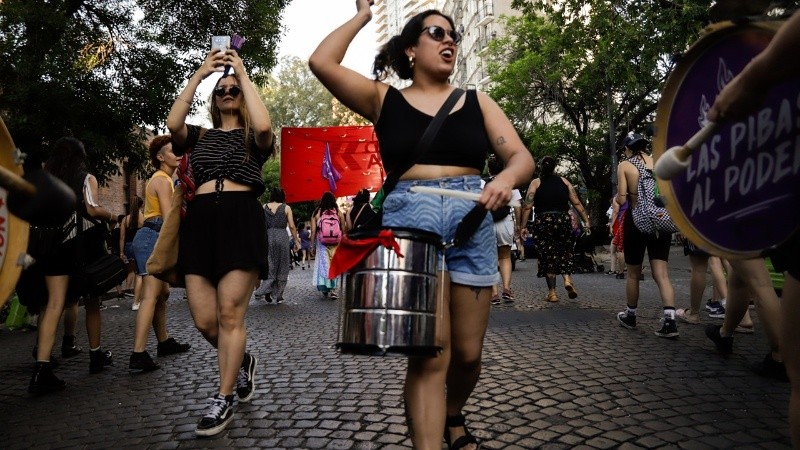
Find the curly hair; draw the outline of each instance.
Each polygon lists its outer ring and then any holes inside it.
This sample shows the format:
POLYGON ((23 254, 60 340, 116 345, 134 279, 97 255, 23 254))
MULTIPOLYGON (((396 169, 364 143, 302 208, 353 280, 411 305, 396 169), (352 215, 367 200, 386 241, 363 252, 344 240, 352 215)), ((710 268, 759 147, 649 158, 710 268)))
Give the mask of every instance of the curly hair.
POLYGON ((546 156, 541 159, 540 164, 541 170, 540 177, 548 176, 553 175, 556 164, 556 160, 551 156, 546 156))
POLYGON ((84 145, 81 141, 73 137, 62 137, 55 142, 48 158, 44 166, 45 170, 69 185, 71 179, 76 173, 87 170, 86 164, 87 156, 84 145))
POLYGON ((452 28, 455 29, 455 25, 453 19, 437 10, 432 9, 421 12, 414 16, 408 21, 399 35, 394 36, 385 44, 380 49, 374 60, 372 72, 376 80, 385 80, 392 70, 401 79, 407 80, 413 78, 413 70, 405 53, 406 49, 414 46, 418 43, 420 35, 422 34, 424 20, 431 15, 437 15, 442 17, 447 20, 452 28))
POLYGON ((160 162, 157 157, 161 152, 164 147, 172 142, 172 138, 171 135, 159 135, 152 139, 148 147, 149 151, 149 155, 151 163, 157 171, 160 167, 160 162))

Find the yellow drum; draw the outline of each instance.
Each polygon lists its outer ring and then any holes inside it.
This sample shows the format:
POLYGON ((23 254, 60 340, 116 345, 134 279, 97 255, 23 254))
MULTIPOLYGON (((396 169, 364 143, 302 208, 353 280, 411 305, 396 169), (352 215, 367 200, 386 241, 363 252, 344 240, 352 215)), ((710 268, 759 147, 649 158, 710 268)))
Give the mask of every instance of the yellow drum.
POLYGON ((18 278, 22 269, 21 258, 26 254, 29 227, 27 223, 9 212, 8 205, 8 196, 11 185, 17 186, 22 179, 17 178, 23 173, 21 165, 17 163, 14 153, 16 148, 4 122, 0 118, 0 172, 0 221, 0 307, 2 307, 13 292, 18 278))

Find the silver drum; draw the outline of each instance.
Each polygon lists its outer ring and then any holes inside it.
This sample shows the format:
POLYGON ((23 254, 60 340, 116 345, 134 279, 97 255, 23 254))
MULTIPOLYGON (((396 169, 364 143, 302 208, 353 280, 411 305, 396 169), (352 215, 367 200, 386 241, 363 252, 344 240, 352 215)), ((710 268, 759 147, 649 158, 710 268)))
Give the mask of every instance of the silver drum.
MULTIPOLYGON (((369 355, 434 356, 443 349, 438 341, 437 276, 437 256, 441 243, 441 237, 433 233, 414 229, 392 229, 404 257, 398 257, 393 250, 379 246, 344 276, 337 348, 343 353, 369 355)), ((355 240, 377 236, 379 230, 354 232, 348 236, 355 240)))

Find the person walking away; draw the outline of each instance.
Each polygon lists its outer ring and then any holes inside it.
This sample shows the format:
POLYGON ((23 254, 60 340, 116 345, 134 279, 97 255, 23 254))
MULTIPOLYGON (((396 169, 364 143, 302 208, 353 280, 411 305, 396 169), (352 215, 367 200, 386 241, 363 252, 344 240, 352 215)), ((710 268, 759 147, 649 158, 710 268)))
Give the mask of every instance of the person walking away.
MULTIPOLYGON (((448 80, 454 68, 461 38, 451 18, 435 10, 423 11, 410 18, 399 33, 383 45, 375 59, 372 80, 340 65, 345 53, 357 32, 372 19, 371 0, 356 0, 356 15, 327 36, 308 59, 311 70, 339 101, 374 124, 384 167, 390 171, 401 165, 415 146, 433 117, 454 89, 448 80), (382 81, 392 73, 411 83, 400 91, 382 81)), ((498 282, 497 256, 492 219, 488 214, 472 237, 461 245, 440 251, 437 292, 443 293, 442 306, 443 353, 434 358, 409 358, 404 389, 405 406, 413 446, 418 449, 440 449, 443 434, 450 448, 476 449, 479 443, 468 431, 462 410, 477 383, 481 369, 481 353, 489 316, 491 286, 498 282)), ((492 211, 508 204, 513 188, 523 184, 533 175, 533 159, 500 107, 485 94, 472 90, 460 98, 428 150, 403 175, 383 203, 383 226, 416 228, 439 234, 446 242, 453 239, 457 222, 477 205, 473 201, 411 192, 411 186, 432 186, 481 193, 477 204, 492 211), (481 191, 480 177, 487 156, 492 151, 505 161, 505 169, 481 191)))
POLYGON ((653 277, 659 289, 663 307, 662 327, 654 332, 658 337, 674 338, 679 336, 676 323, 674 296, 674 289, 668 274, 668 262, 671 243, 671 233, 663 233, 652 235, 643 233, 636 227, 632 215, 638 204, 637 189, 641 169, 653 170, 653 158, 645 152, 648 143, 640 134, 632 133, 623 140, 626 159, 620 162, 618 168, 618 188, 617 201, 621 204, 627 201, 631 203, 624 216, 624 255, 627 268, 626 293, 627 309, 617 314, 617 320, 624 327, 631 329, 636 328, 636 316, 639 297, 639 284, 645 250, 650 260, 653 277))
POLYGON ((169 295, 169 284, 147 273, 146 263, 153 251, 162 226, 171 209, 173 190, 172 177, 180 162, 181 157, 175 155, 172 148, 171 135, 162 135, 154 138, 149 145, 149 154, 152 165, 156 170, 147 183, 144 190, 144 203, 143 226, 136 234, 132 242, 132 247, 137 267, 137 275, 142 277, 142 292, 140 305, 136 315, 133 346, 129 361, 129 372, 134 373, 149 372, 160 368, 146 350, 150 327, 152 326, 157 339, 157 357, 163 357, 188 351, 191 346, 185 343, 179 343, 167 333, 167 302, 169 295))
POLYGON ((339 209, 334 196, 331 192, 324 192, 321 198, 320 205, 312 216, 311 225, 311 239, 314 244, 311 251, 315 258, 315 263, 312 277, 317 290, 321 292, 323 296, 332 300, 338 299, 336 288, 336 279, 328 278, 330 264, 344 230, 341 228, 344 222, 343 215, 339 209))
POLYGON ((555 174, 556 160, 549 155, 541 159, 541 175, 531 182, 528 188, 521 218, 525 223, 534 205, 536 212, 533 227, 533 236, 538 256, 538 277, 546 279, 548 293, 545 300, 549 302, 558 302, 556 290, 556 276, 562 275, 565 289, 571 299, 577 298, 578 294, 571 278, 573 267, 573 254, 574 242, 571 219, 569 213, 571 204, 583 219, 583 232, 588 233, 590 229, 589 217, 572 184, 565 178, 555 174))
POLYGON ((263 205, 266 224, 268 249, 268 276, 255 291, 256 298, 263 298, 268 303, 272 303, 273 299, 278 305, 284 302, 283 294, 288 281, 288 274, 292 264, 290 248, 286 244, 287 226, 293 237, 292 247, 299 248, 300 243, 294 223, 292 209, 285 202, 285 191, 280 188, 273 188, 270 194, 270 201, 263 205))
POLYGON ((298 235, 300 239, 301 270, 305 270, 306 267, 310 268, 310 251, 311 245, 310 232, 306 226, 305 221, 299 225, 298 235))
POLYGON ((167 121, 176 154, 183 155, 190 147, 189 162, 193 171, 196 188, 194 197, 187 205, 185 217, 181 224, 177 270, 185 276, 188 304, 196 327, 207 341, 218 351, 219 387, 194 432, 199 436, 213 436, 223 431, 233 419, 235 396, 240 403, 250 402, 254 394, 257 357, 245 351, 247 336, 245 317, 250 299, 258 279, 267 279, 267 248, 264 212, 258 198, 266 189, 261 173, 264 163, 274 152, 274 135, 270 117, 236 50, 215 50, 208 53, 202 64, 191 76, 186 86, 173 103, 167 121), (211 75, 223 71, 225 66, 230 66, 233 72, 216 79, 210 103, 212 128, 207 130, 185 122, 194 95, 201 81, 211 75))
POLYGON ((135 311, 139 309, 141 298, 142 276, 138 274, 138 271, 133 250, 133 241, 136 234, 140 228, 144 225, 143 205, 143 200, 138 196, 134 196, 131 201, 129 214, 125 216, 120 224, 120 246, 121 250, 120 257, 129 269, 129 278, 127 282, 127 286, 133 286, 133 300, 131 309, 135 311))
MULTIPOLYGON (((44 169, 69 185, 78 199, 75 215, 65 223, 60 234, 63 238, 58 239, 50 256, 42 262, 48 298, 46 306, 41 310, 37 335, 36 361, 28 388, 29 393, 40 394, 62 389, 67 385, 53 373, 50 359, 58 324, 68 298, 76 302, 79 296, 74 285, 69 293, 71 277, 83 262, 92 261, 105 254, 104 238, 97 228, 104 225, 101 221, 113 223, 117 217, 108 209, 99 204, 97 179, 87 171, 85 150, 82 142, 72 137, 63 137, 55 142, 44 169), (77 221, 82 221, 80 233, 77 221)), ((100 343, 101 319, 100 314, 100 301, 98 297, 86 297, 85 302, 87 335, 90 347, 90 373, 98 373, 113 362, 111 352, 102 349, 100 343)))
MULTIPOLYGON (((515 238, 520 234, 519 226, 521 213, 520 208, 505 207, 493 212, 494 226, 498 257, 498 264, 502 287, 502 293, 498 292, 497 285, 492 286, 491 304, 498 305, 502 302, 509 304, 514 302, 515 298, 510 288, 511 284, 512 271, 511 248, 515 238)), ((490 177, 490 181, 503 170, 503 162, 492 155, 488 158, 487 167, 490 177)), ((518 189, 512 189, 512 200, 522 200, 521 194, 518 189)))

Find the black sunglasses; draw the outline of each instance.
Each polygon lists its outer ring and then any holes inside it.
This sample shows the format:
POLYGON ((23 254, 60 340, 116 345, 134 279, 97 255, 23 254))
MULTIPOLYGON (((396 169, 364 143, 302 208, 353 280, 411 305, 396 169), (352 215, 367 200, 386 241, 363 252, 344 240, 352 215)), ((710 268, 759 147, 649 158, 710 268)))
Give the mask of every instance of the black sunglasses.
POLYGON ((241 89, 237 86, 234 85, 226 89, 225 87, 219 87, 213 90, 214 94, 218 97, 224 97, 227 93, 233 97, 237 97, 241 93, 241 89))
POLYGON ((421 33, 426 33, 433 39, 439 42, 444 41, 445 35, 449 35, 456 44, 460 43, 462 39, 462 35, 454 30, 447 30, 437 25, 433 25, 426 27, 424 27, 421 33))

